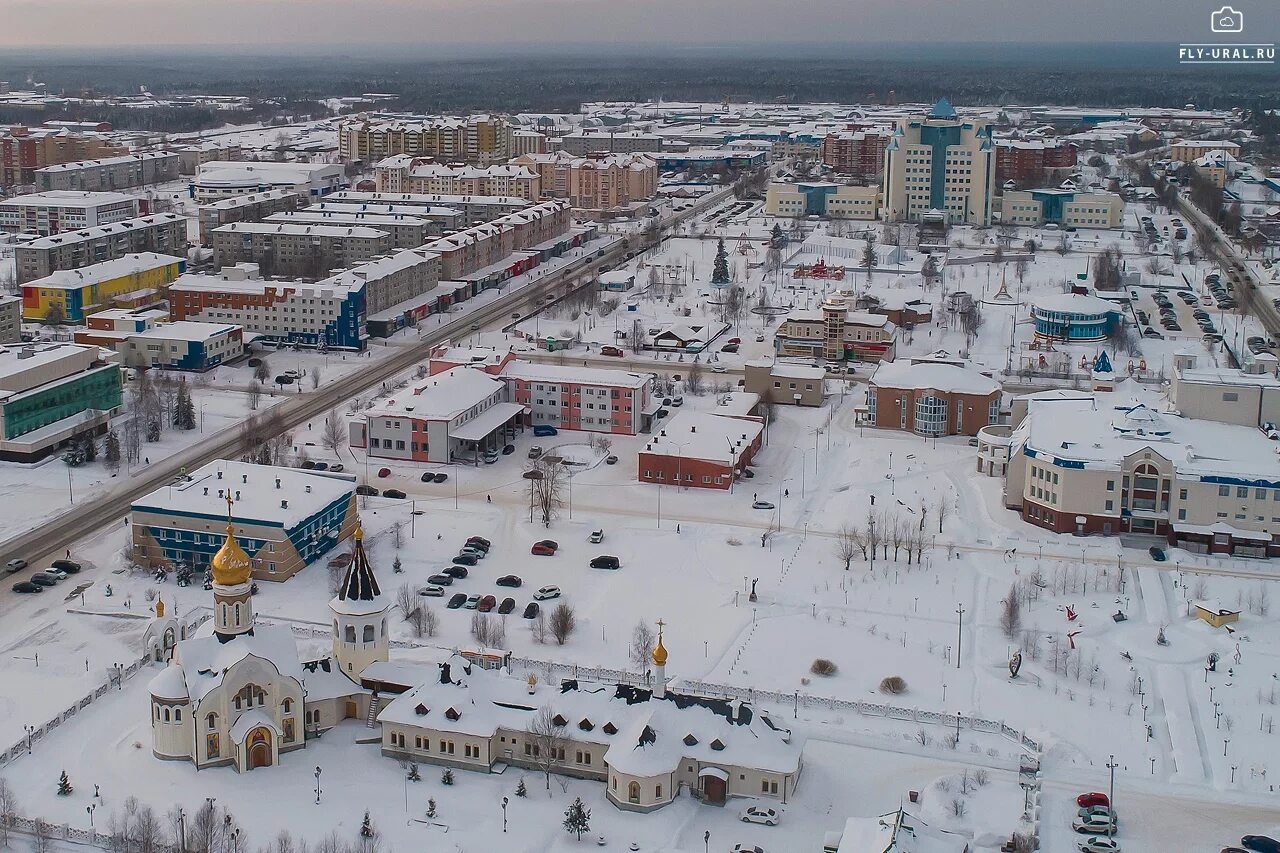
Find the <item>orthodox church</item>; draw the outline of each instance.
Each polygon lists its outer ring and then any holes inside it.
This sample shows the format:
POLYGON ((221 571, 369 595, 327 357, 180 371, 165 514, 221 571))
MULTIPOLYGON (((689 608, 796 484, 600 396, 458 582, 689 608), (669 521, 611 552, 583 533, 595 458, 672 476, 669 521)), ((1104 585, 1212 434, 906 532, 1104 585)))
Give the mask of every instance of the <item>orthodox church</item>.
POLYGON ((339 590, 330 603, 333 636, 330 656, 304 662, 290 627, 255 624, 252 595, 251 560, 236 540, 230 499, 226 540, 211 562, 213 602, 212 634, 182 639, 175 619, 164 619, 162 603, 157 605, 157 622, 148 633, 162 639, 156 653, 168 657, 168 665, 150 682, 153 755, 162 759, 191 761, 199 768, 230 765, 240 772, 277 764, 284 753, 305 748, 308 733, 314 736, 345 719, 370 717, 372 692, 360 687, 360 673, 369 663, 388 660, 387 614, 391 602, 383 595, 363 548, 361 528, 355 529, 352 559, 339 590))

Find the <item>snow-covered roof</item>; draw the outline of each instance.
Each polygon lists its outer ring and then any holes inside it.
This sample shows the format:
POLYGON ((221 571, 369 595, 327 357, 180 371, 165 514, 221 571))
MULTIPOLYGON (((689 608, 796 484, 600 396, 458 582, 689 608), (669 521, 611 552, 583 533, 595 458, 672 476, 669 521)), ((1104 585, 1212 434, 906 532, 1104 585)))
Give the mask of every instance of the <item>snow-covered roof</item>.
POLYGON ((1119 308, 1117 304, 1090 295, 1065 292, 1035 297, 1033 301, 1034 306, 1037 310, 1046 312, 1069 313, 1085 315, 1095 315, 1118 312, 1119 308))
POLYGON ((467 366, 458 366, 415 382, 369 411, 369 417, 411 417, 424 420, 450 420, 482 403, 503 389, 504 383, 481 370, 467 366))
POLYGON ((581 367, 568 365, 534 363, 516 359, 508 363, 501 372, 501 377, 536 382, 561 383, 639 389, 652 379, 652 374, 631 372, 606 368, 581 367))
POLYGON ((234 222, 213 229, 213 234, 226 233, 241 233, 294 236, 320 236, 338 238, 355 238, 376 239, 390 236, 387 231, 365 226, 329 225, 307 223, 255 222, 234 222))
POLYGON ((217 211, 230 210, 274 200, 283 199, 292 196, 299 196, 294 190, 281 188, 269 190, 221 199, 201 206, 201 210, 213 210, 217 211))
POLYGON ((875 818, 851 818, 847 820, 837 848, 838 853, 962 853, 969 849, 968 839, 963 835, 930 827, 914 816, 901 809, 875 818))
POLYGON ((194 183, 205 187, 252 185, 296 185, 310 182, 317 177, 342 175, 342 167, 338 164, 296 162, 211 161, 200 165, 194 183))
POLYGON ((184 263, 184 258, 152 252, 144 252, 131 254, 76 269, 66 269, 58 270, 45 277, 28 282, 23 286, 28 287, 51 289, 78 289, 114 279, 145 272, 161 267, 184 263))
POLYGON ((984 395, 1001 392, 999 383, 975 369, 943 363, 893 361, 880 363, 869 383, 877 388, 896 388, 920 390, 928 389, 963 394, 984 395))
MULTIPOLYGON (((187 695, 197 704, 211 691, 220 684, 228 669, 251 656, 270 663, 283 676, 302 682, 303 670, 299 661, 297 644, 291 629, 285 626, 256 625, 252 633, 238 635, 224 642, 212 634, 179 641, 175 648, 174 659, 167 668, 178 670, 187 690, 187 695)), ((177 698, 177 677, 162 672, 151 683, 152 688, 158 688, 170 695, 164 698, 177 698)))
POLYGON ((91 227, 70 232, 64 232, 23 243, 24 247, 31 249, 49 249, 64 245, 119 235, 126 232, 147 229, 161 224, 178 223, 186 224, 185 218, 176 214, 168 213, 160 213, 126 220, 105 225, 91 227))
POLYGON ((282 527, 287 530, 336 501, 354 494, 355 478, 351 475, 312 471, 307 469, 262 465, 230 460, 215 460, 188 474, 185 480, 162 487, 134 501, 131 511, 163 514, 180 514, 226 522, 226 489, 235 497, 233 515, 237 523, 282 527), (287 500, 287 508, 280 505, 287 500))
POLYGON ((681 413, 665 421, 659 431, 651 436, 640 452, 718 462, 726 465, 737 462, 743 453, 761 434, 763 427, 760 421, 699 412, 683 411, 681 413))
POLYGON ((178 322, 160 324, 139 332, 130 333, 129 337, 162 340, 178 340, 190 342, 204 342, 216 336, 226 334, 240 328, 239 326, 219 323, 211 323, 192 321, 176 321, 178 322))
POLYGON ((259 727, 266 727, 278 736, 280 735, 280 730, 271 717, 261 709, 253 709, 239 715, 228 733, 235 744, 241 744, 249 732, 259 727))
POLYGON ((135 202, 134 198, 123 193, 61 190, 52 190, 43 192, 17 196, 0 200, 0 206, 6 207, 29 206, 52 208, 91 208, 111 204, 135 202))

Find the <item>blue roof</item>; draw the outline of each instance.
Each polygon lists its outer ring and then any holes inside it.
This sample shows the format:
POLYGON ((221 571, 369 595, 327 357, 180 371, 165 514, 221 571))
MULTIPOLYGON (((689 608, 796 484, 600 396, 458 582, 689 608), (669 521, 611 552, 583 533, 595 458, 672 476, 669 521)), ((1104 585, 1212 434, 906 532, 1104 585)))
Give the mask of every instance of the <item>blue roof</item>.
POLYGON ((947 98, 943 97, 936 102, 929 114, 928 118, 953 119, 957 118, 957 113, 949 102, 947 98))
POLYGON ((1112 373, 1113 371, 1110 361, 1105 350, 1102 350, 1096 360, 1093 367, 1094 373, 1112 373))

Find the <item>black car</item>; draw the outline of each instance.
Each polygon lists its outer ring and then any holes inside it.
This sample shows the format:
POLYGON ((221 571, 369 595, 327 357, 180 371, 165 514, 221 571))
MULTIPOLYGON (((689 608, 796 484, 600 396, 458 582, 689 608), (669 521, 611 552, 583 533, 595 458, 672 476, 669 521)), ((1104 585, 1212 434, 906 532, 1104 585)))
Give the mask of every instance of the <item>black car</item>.
POLYGON ((502 455, 512 455, 515 451, 515 446, 512 444, 506 444, 501 451, 502 455))
POLYGON ((312 467, 314 470, 321 471, 325 471, 329 470, 329 465, 325 462, 315 462, 312 467))
POLYGON ((389 489, 384 491, 382 496, 386 498, 397 499, 404 499, 407 497, 405 492, 397 489, 389 489))
POLYGON ((540 605, 536 602, 530 602, 525 608, 522 614, 522 618, 529 619, 536 618, 540 610, 540 605))
POLYGON ((600 555, 590 561, 590 568, 601 569, 616 570, 620 568, 620 561, 616 556, 606 555, 600 555))
POLYGON ((457 593, 450 598, 446 605, 447 609, 460 609, 467 600, 467 595, 463 593, 457 593))
POLYGON ((281 385, 287 385, 292 384, 296 381, 293 376, 279 375, 275 377, 275 383, 281 385))
POLYGON ((421 482, 426 483, 430 483, 434 482, 435 477, 434 473, 430 472, 423 472, 420 478, 421 482))
POLYGON ((38 593, 43 591, 43 587, 31 581, 21 581, 13 584, 12 589, 14 592, 27 594, 34 593, 38 593))
POLYGON ((57 583, 56 579, 42 573, 36 573, 30 578, 30 582, 38 585, 42 587, 52 587, 57 583))
POLYGON ((317 463, 311 460, 304 460, 300 465, 301 468, 305 470, 312 470, 317 467, 317 463))
POLYGON ((448 474, 441 472, 434 475, 434 482, 439 483, 445 483, 448 479, 448 474))
POLYGON ((483 537, 473 536, 467 539, 465 544, 477 548, 486 552, 487 553, 491 547, 491 542, 483 537))
POLYGON ((378 496, 380 493, 378 488, 367 485, 360 485, 356 487, 356 493, 363 496, 378 496))
POLYGON ((1280 842, 1268 836, 1254 835, 1246 835, 1241 838, 1241 846, 1256 853, 1280 853, 1280 842))
POLYGON ((441 573, 458 579, 462 579, 468 577, 468 570, 465 566, 459 565, 451 565, 443 569, 441 573))
POLYGON ((458 566, 476 566, 478 562, 476 555, 463 553, 456 556, 452 559, 452 563, 458 566))
POLYGON ((52 561, 51 566, 69 574, 77 574, 83 569, 80 563, 67 559, 59 559, 52 561))
POLYGON ((501 615, 506 615, 510 613, 514 610, 516 603, 513 598, 508 597, 503 599, 496 611, 501 615))
POLYGON ((428 577, 428 583, 440 586, 448 586, 453 583, 454 579, 450 574, 436 574, 428 577))
POLYGON ((517 588, 522 586, 522 580, 519 576, 511 575, 506 575, 497 579, 496 584, 501 587, 510 587, 517 588))

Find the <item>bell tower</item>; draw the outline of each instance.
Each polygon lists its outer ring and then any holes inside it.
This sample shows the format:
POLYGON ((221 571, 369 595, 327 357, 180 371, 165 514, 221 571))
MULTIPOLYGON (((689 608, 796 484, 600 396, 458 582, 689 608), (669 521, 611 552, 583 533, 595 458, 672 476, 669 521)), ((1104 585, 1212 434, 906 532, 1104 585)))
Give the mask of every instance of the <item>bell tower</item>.
POLYGON ((251 586, 252 560, 236 540, 232 515, 233 500, 229 494, 227 498, 228 511, 226 540, 211 561, 214 604, 214 632, 220 641, 225 643, 241 635, 252 634, 254 621, 252 605, 251 586))
POLYGON ((665 697, 666 685, 665 664, 667 660, 667 651, 664 646, 662 637, 663 633, 664 622, 659 618, 657 625, 659 629, 657 643, 652 652, 652 658, 654 665, 654 695, 659 698, 665 697))
POLYGON ((362 527, 358 524, 355 532, 352 559, 338 592, 330 602, 330 608, 333 614, 333 654, 343 674, 358 682, 362 670, 372 662, 388 660, 387 614, 391 602, 383 595, 363 547, 362 527))

